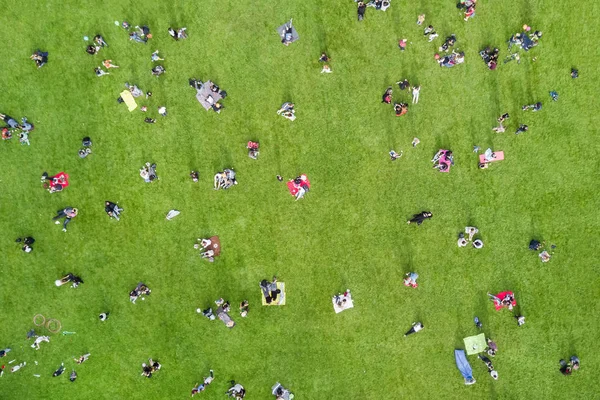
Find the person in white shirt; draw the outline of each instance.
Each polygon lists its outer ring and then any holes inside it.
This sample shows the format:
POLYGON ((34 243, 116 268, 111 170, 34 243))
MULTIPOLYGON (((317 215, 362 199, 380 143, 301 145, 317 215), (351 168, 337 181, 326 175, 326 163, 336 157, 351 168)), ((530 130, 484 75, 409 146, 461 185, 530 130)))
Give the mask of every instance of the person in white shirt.
POLYGON ((477 249, 481 249, 482 248, 484 244, 483 243, 480 239, 478 239, 473 242, 473 247, 477 249))
POLYGON ((468 240, 470 241, 473 239, 474 235, 478 233, 479 232, 477 228, 475 227, 465 227, 465 233, 469 235, 469 236, 468 240))
POLYGON ((40 343, 43 342, 49 342, 49 337, 47 336, 40 336, 38 337, 37 337, 33 344, 32 343, 31 347, 36 349, 37 351, 40 347, 40 343))
POLYGON ((420 322, 415 322, 414 324, 413 322, 411 329, 404 334, 404 338, 405 337, 408 335, 418 332, 424 328, 424 325, 420 322))
POLYGON ((416 86, 412 88, 412 102, 413 104, 417 104, 419 100, 420 88, 421 90, 420 86, 416 86))

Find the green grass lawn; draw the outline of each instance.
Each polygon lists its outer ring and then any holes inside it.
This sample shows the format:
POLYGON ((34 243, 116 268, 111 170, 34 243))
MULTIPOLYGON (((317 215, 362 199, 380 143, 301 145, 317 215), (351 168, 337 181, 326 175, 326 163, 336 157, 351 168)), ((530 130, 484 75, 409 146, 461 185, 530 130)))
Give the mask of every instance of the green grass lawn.
MULTIPOLYGON (((231 378, 245 385, 249 399, 271 399, 270 388, 278 380, 302 399, 518 399, 599 398, 597 338, 600 288, 597 259, 599 233, 597 61, 598 3, 539 0, 480 1, 475 18, 465 24, 453 1, 393 2, 388 12, 368 8, 365 22, 356 22, 356 5, 350 1, 235 1, 173 2, 108 0, 100 3, 48 0, 34 3, 6 0, 0 18, 0 112, 35 122, 30 146, 20 146, 17 139, 0 143, 0 237, 2 241, 0 346, 14 349, 1 363, 28 361, 20 372, 0 378, 2 399, 171 399, 188 397, 193 385, 214 368, 216 380, 199 398, 222 399, 231 378), (453 350, 462 346, 462 338, 477 333, 472 318, 477 314, 500 350, 493 362, 501 378, 493 382, 481 361, 469 357, 478 383, 467 388, 455 366, 453 350), (545 32, 539 46, 515 61, 488 72, 477 52, 487 44, 501 48, 501 61, 507 55, 505 41, 525 23, 545 32), (421 99, 404 118, 395 118, 391 106, 379 103, 384 89, 402 78, 421 85, 421 99), (250 314, 230 330, 195 313, 221 296, 230 300, 235 310, 242 299, 250 300, 250 314), (190 77, 215 80, 229 95, 220 115, 202 110, 187 82, 190 77), (70 336, 55 335, 36 352, 24 338, 37 313, 59 320, 70 336), (286 283, 288 300, 285 307, 260 307, 259 280, 275 275, 286 283), (440 68, 432 57, 445 36, 456 33, 458 48, 466 52, 466 62, 452 69, 440 68), (519 328, 509 311, 495 312, 485 293, 514 290, 527 323, 519 328), (125 81, 154 92, 145 114, 116 103, 125 81), (219 234, 224 254, 212 264, 201 260, 192 246, 196 238, 219 234), (313 185, 305 199, 295 202, 275 174, 290 178, 306 172, 313 185), (71 186, 61 193, 48 194, 38 180, 43 171, 69 173, 71 186), (155 37, 146 45, 130 42, 125 31, 113 23, 124 19, 134 25, 149 24, 155 37), (432 171, 429 160, 440 147, 454 150, 456 164, 448 175, 432 171), (212 191, 212 174, 229 166, 237 171, 240 184, 229 191, 212 191), (505 151, 506 160, 479 171, 472 145, 505 151), (457 248, 455 235, 467 225, 478 226, 485 248, 457 248), (281 45, 274 29, 292 16, 302 39, 288 47, 281 45), (558 245, 551 262, 544 264, 526 246, 533 237, 558 245), (50 220, 55 211, 69 205, 81 210, 66 234, 50 220), (350 287, 356 307, 337 316, 332 310, 331 295, 350 287), (558 373, 558 360, 574 354, 581 358, 581 370, 567 378, 558 373), (84 37, 101 33, 110 46, 95 56, 86 55, 84 37), (160 181, 146 185, 137 172, 146 161, 157 162, 160 181), (127 294, 140 280, 150 285, 153 295, 132 305, 127 294), (429 44, 415 21, 422 12, 441 37, 429 44), (167 73, 158 78, 150 75, 150 54, 159 48, 167 73), (120 223, 109 219, 102 208, 105 200, 117 201, 125 209, 120 223), (152 379, 142 378, 140 364, 152 356, 164 365, 152 379), (76 290, 52 284, 69 271, 86 281, 76 290), (297 121, 291 122, 274 113, 285 100, 295 102, 297 121), (50 52, 50 62, 38 71, 28 57, 37 48, 50 52), (37 238, 31 255, 21 252, 13 239, 28 234, 37 238), (121 67, 98 79, 92 72, 106 57, 121 67), (405 224, 407 217, 424 209, 435 215, 419 227, 405 224), (68 381, 74 357, 90 351, 91 359, 77 368, 77 382, 68 381), (76 155, 84 135, 93 138, 93 155, 83 160, 76 155), (188 28, 189 39, 175 43, 166 33, 169 26, 188 28), (494 134, 495 119, 505 111, 511 114, 506 134, 494 134), (418 290, 403 287, 402 276, 411 270, 420 273, 418 290), (259 140, 262 152, 258 161, 247 158, 245 142, 259 140), (319 52, 331 54, 333 74, 320 74, 319 52), (427 327, 421 333, 403 339, 402 334, 418 319, 427 327), (543 111, 523 113, 521 105, 543 101, 543 111), (405 154, 393 164, 386 153, 392 148, 405 154), (64 361, 68 372, 57 379, 50 375, 64 361), (400 54, 396 41, 409 38, 408 50, 400 54), (514 135, 518 123, 529 124, 529 133, 514 135), (182 214, 170 222, 164 215, 174 207, 182 214), (192 168, 200 172, 199 184, 187 177, 192 168), (166 104, 169 115, 162 119, 155 109, 166 104), (97 321, 102 311, 112 312, 108 322, 97 321), (570 67, 578 67, 580 79, 570 79, 570 67), (561 96, 555 104, 547 93, 553 89, 561 96), (144 124, 144 116, 158 118, 156 125, 144 124), (414 136, 422 141, 415 149, 410 146, 414 136)), ((409 93, 394 89, 394 100, 410 102, 409 93)))

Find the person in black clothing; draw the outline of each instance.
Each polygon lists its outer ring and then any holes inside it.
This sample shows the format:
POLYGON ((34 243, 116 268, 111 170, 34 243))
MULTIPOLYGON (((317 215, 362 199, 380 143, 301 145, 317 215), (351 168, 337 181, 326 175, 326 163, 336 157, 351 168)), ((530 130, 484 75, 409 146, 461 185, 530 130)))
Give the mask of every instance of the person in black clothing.
POLYGON ((560 367, 560 372, 564 375, 571 375, 572 371, 572 366, 569 362, 568 364, 564 359, 562 359, 559 361, 560 367))
POLYGON ((388 87, 384 93, 382 97, 382 103, 391 104, 392 98, 392 88, 390 87, 388 87))
POLYGON ((357 15, 358 13, 358 20, 361 21, 365 18, 364 17, 366 9, 366 5, 361 1, 359 1, 358 4, 357 15))
POLYGON ((112 202, 106 200, 105 205, 105 211, 110 218, 115 218, 118 222, 120 219, 120 214, 123 210, 124 209, 118 207, 118 205, 112 202))
POLYGON ((319 60, 319 62, 327 62, 331 60, 325 52, 323 52, 320 57, 319 60))
POLYGON ((40 68, 48 62, 48 52, 43 52, 40 50, 38 50, 32 54, 30 58, 35 61, 37 67, 40 68))
POLYGON ((532 239, 529 244, 529 249, 533 251, 535 251, 539 250, 543 247, 543 243, 538 241, 534 239, 532 239))
POLYGON ((521 124, 515 133, 517 135, 523 132, 527 132, 528 130, 528 125, 522 124, 521 124))
POLYGON ((22 251, 26 252, 27 253, 31 252, 33 249, 31 246, 35 241, 36 240, 32 237, 23 237, 25 238, 20 238, 16 239, 16 243, 23 243, 22 251))
POLYGON ((65 370, 64 363, 61 363, 61 366, 54 372, 52 376, 55 377, 59 376, 63 374, 65 370))
POLYGON ((417 225, 422 225, 423 221, 427 219, 432 218, 432 214, 431 212, 423 211, 423 212, 413 215, 412 219, 408 220, 406 224, 417 223, 417 225))

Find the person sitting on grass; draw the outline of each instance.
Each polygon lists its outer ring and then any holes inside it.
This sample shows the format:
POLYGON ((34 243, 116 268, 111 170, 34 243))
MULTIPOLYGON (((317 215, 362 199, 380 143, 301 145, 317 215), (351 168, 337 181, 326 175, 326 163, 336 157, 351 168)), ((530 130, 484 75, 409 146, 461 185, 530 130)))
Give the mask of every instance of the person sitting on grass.
POLYGON ((395 113, 396 117, 399 117, 405 115, 408 111, 408 104, 404 103, 396 103, 394 106, 395 113))
POLYGON ((391 104, 392 98, 392 87, 388 87, 382 96, 382 103, 389 104, 391 104))
POLYGON ((152 182, 158 178, 156 174, 156 164, 151 164, 148 162, 146 162, 145 166, 140 169, 140 175, 144 180, 147 184, 148 183, 152 182))
POLYGON ((152 75, 157 76, 157 77, 166 72, 165 68, 163 66, 159 65, 155 66, 151 69, 152 75))
POLYGON ((412 219, 407 220, 407 224, 416 223, 418 224, 416 225, 420 225, 427 219, 433 218, 432 217, 432 213, 427 211, 423 211, 421 212, 413 215, 412 219))
POLYGON ((294 104, 290 102, 285 102, 280 108, 277 112, 277 114, 282 116, 292 121, 296 119, 295 114, 294 104))
POLYGON ((153 366, 145 363, 142 363, 142 374, 140 375, 147 377, 147 378, 151 378, 154 371, 153 366))
POLYGON ((30 57, 30 59, 34 61, 38 69, 45 65, 48 61, 48 52, 44 52, 38 49, 38 50, 33 53, 30 57))
POLYGON ((249 304, 248 300, 243 300, 240 304, 239 308, 241 317, 246 317, 249 311, 249 304))
POLYGON ((563 375, 567 376, 572 374, 573 367, 572 367, 571 363, 566 362, 563 358, 559 362, 560 367, 559 370, 563 375))
POLYGON ((253 159, 257 160, 259 153, 259 143, 257 142, 249 141, 247 144, 246 148, 248 149, 248 156, 253 159))
POLYGON ((236 382, 232 380, 230 383, 231 387, 227 390, 226 395, 237 400, 243 399, 245 396, 246 392, 244 387, 240 384, 236 384, 236 382))
POLYGON ((35 243, 35 239, 32 237, 26 237, 22 238, 18 238, 14 241, 17 243, 23 243, 22 251, 27 252, 25 253, 29 253, 34 249, 30 246, 35 243))
POLYGON ((65 284, 70 282, 72 288, 77 288, 80 284, 84 283, 82 279, 78 276, 76 276, 71 273, 69 273, 60 279, 55 281, 55 285, 57 286, 61 286, 65 284))
POLYGON ((274 275, 272 282, 269 282, 265 279, 262 280, 259 285, 264 297, 267 304, 269 304, 274 301, 277 301, 278 296, 281 292, 281 290, 277 288, 277 279, 274 275))
POLYGON ((88 45, 86 48, 86 52, 91 55, 95 55, 98 51, 99 49, 100 48, 93 45, 88 45))
POLYGON ((417 288, 418 287, 417 280, 419 276, 416 272, 410 272, 405 275, 405 280, 404 278, 403 283, 405 286, 409 286, 413 288, 417 288))
POLYGON ((456 36, 453 34, 451 35, 445 39, 445 41, 439 49, 440 52, 446 52, 452 47, 453 47, 456 41, 456 36))
POLYGON ((140 282, 136 287, 135 289, 130 292, 130 301, 135 304, 136 301, 138 297, 145 295, 150 295, 151 291, 145 284, 140 282))
POLYGON ((497 344, 489 338, 487 340, 487 347, 485 351, 489 356, 493 357, 496 355, 497 351, 497 344))
POLYGON ((331 61, 331 58, 324 52, 322 52, 320 57, 318 61, 323 63, 331 61))
POLYGON ((193 182, 198 182, 199 180, 199 173, 196 171, 191 171, 189 175, 193 182))
POLYGON ((72 370, 72 371, 69 378, 70 381, 73 382, 77 379, 77 374, 75 370, 72 370))
POLYGON ((480 51, 479 53, 482 58, 490 70, 495 70, 497 66, 498 61, 499 49, 495 48, 493 50, 488 47, 484 48, 486 49, 480 51))
POLYGON ((109 201, 105 201, 105 211, 110 218, 115 218, 118 222, 120 219, 120 214, 123 210, 124 209, 118 207, 118 204, 109 201))

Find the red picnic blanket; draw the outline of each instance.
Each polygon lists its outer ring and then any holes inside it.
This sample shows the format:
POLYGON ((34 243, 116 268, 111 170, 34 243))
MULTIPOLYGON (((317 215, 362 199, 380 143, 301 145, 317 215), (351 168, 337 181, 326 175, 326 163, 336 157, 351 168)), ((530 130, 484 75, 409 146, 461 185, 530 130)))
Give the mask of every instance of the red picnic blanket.
MULTIPOLYGON (((295 180, 291 180, 287 182, 288 189, 291 194, 291 195, 296 196, 301 186, 302 185, 298 185, 293 181, 295 180)), ((310 188, 310 182, 305 174, 301 174, 303 175, 300 175, 300 179, 310 188)))

